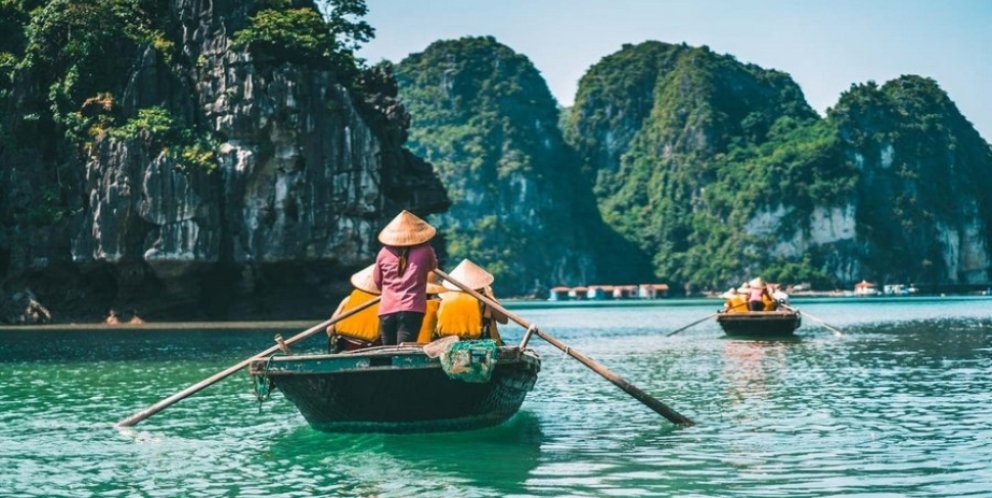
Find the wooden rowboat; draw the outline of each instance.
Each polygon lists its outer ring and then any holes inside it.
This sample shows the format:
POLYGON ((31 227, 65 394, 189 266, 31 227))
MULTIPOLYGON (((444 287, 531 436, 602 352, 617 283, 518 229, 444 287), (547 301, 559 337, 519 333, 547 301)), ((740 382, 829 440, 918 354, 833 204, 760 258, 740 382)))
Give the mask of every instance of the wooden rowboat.
POLYGON ((331 354, 279 355, 253 360, 249 366, 258 396, 265 397, 275 388, 295 405, 313 429, 330 432, 424 432, 468 430, 497 425, 509 419, 518 411, 527 393, 534 387, 540 367, 540 359, 533 350, 510 346, 498 347, 491 345, 489 355, 472 350, 464 357, 477 366, 482 362, 489 362, 487 379, 461 378, 444 362, 445 356, 429 355, 423 345, 383 346, 331 354))
POLYGON ((801 316, 799 310, 780 310, 774 311, 721 312, 717 315, 716 320, 728 336, 761 337, 788 337, 793 335, 795 330, 801 325, 801 316))

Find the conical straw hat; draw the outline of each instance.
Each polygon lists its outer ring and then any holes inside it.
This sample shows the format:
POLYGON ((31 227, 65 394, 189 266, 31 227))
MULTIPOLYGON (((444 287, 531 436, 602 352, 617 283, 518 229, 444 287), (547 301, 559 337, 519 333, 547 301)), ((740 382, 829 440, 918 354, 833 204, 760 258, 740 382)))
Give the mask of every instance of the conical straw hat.
POLYGON ((737 294, 737 290, 733 288, 732 288, 727 291, 723 293, 720 297, 724 299, 729 299, 735 297, 737 294))
POLYGON ((395 217, 380 233, 378 237, 379 241, 386 245, 397 247, 411 246, 421 244, 433 238, 436 233, 436 229, 425 221, 408 211, 404 210, 395 217))
POLYGON ((764 282, 760 277, 756 277, 749 282, 749 286, 752 288, 762 288, 766 287, 764 282))
MULTIPOLYGON (((456 268, 449 273, 450 277, 455 280, 474 290, 480 289, 492 284, 494 280, 494 276, 474 263, 465 258, 456 268)), ((443 286, 449 289, 461 291, 461 289, 450 281, 444 281, 443 286)))
POLYGON ((442 285, 441 285, 438 277, 436 273, 430 272, 427 279, 427 287, 426 294, 440 294, 448 291, 448 289, 442 285))
POLYGON ((738 293, 748 293, 750 290, 750 284, 746 282, 740 286, 737 290, 738 293))
POLYGON ((382 292, 376 287, 373 277, 374 265, 371 265, 350 276, 350 281, 353 286, 358 289, 369 293, 378 295, 382 292))

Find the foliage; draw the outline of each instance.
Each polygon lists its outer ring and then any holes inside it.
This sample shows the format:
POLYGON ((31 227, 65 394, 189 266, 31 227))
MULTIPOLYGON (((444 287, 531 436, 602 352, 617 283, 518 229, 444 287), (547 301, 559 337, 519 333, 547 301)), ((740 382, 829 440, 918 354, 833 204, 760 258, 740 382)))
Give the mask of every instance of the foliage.
POLYGON ((123 126, 108 130, 109 135, 118 140, 144 140, 149 149, 164 149, 179 165, 180 172, 194 169, 206 172, 215 171, 217 167, 215 151, 216 147, 211 139, 190 129, 180 127, 172 116, 165 108, 153 107, 139 110, 137 116, 127 121, 123 126))
POLYGON ((538 287, 561 284, 580 273, 576 259, 588 253, 586 230, 597 220, 588 186, 584 185, 574 160, 558 129, 558 108, 546 84, 530 61, 490 37, 474 37, 435 42, 423 52, 411 55, 395 67, 401 97, 412 117, 408 147, 434 164, 453 204, 448 213, 436 220, 448 244, 446 249, 454 264, 467 257, 495 274, 498 293, 525 294, 538 287), (576 218, 590 213, 588 220, 576 218))
POLYGON ((236 49, 251 45, 256 49, 272 54, 277 60, 299 63, 325 62, 335 48, 334 38, 320 13, 312 9, 300 8, 286 10, 264 9, 249 18, 249 25, 236 33, 232 47, 236 49))
POLYGON ((249 47, 258 53, 269 55, 278 61, 310 65, 316 67, 333 69, 341 75, 343 80, 349 81, 356 76, 361 62, 355 55, 361 44, 370 41, 374 35, 374 29, 366 22, 361 19, 368 11, 364 0, 330 0, 321 3, 326 15, 312 7, 293 8, 289 1, 271 1, 262 3, 262 9, 250 16, 248 24, 245 28, 235 33, 232 46, 236 48, 249 47))
MULTIPOLYGON (((976 216, 988 227, 992 221, 992 160, 988 146, 934 80, 915 76, 904 76, 879 86, 873 82, 852 86, 828 114, 828 119, 836 125, 851 156, 865 172, 858 186, 858 227, 868 243, 864 260, 873 273, 872 278, 888 281, 931 284, 959 278, 945 273, 942 255, 951 249, 944 245, 943 231, 948 229, 964 234, 970 229, 962 223, 976 216)), ((987 227, 984 232, 987 247, 992 247, 992 234, 987 227)))
MULTIPOLYGON (((802 261, 774 261, 771 250, 776 240, 809 228, 809 218, 816 207, 842 204, 851 198, 857 172, 842 158, 835 129, 820 120, 805 102, 798 87, 785 73, 765 70, 701 48, 646 42, 604 58, 583 77, 565 134, 585 159, 584 170, 594 182, 602 217, 653 261, 653 270, 658 278, 695 287, 717 289, 736 284, 746 275, 771 270, 774 265, 803 265, 802 261), (760 233, 746 226, 759 212, 775 212, 784 208, 784 226, 790 233, 760 233)), ((824 262, 808 259, 811 270, 824 262)))
POLYGON ((957 280, 963 276, 946 274, 947 239, 974 232, 973 220, 978 219, 988 248, 992 241, 992 165, 988 145, 932 80, 908 75, 880 86, 873 83, 854 85, 822 120, 805 103, 798 88, 784 73, 769 71, 699 48, 646 41, 604 58, 583 77, 566 129, 566 138, 579 150, 605 220, 652 261, 657 276, 688 286, 717 289, 736 284, 749 274, 836 287, 853 263, 863 276, 888 281, 935 283, 957 280), (857 229, 849 244, 795 245, 795 240, 810 240, 813 217, 826 212, 844 212, 853 207, 857 229), (802 247, 801 255, 781 248, 802 247))

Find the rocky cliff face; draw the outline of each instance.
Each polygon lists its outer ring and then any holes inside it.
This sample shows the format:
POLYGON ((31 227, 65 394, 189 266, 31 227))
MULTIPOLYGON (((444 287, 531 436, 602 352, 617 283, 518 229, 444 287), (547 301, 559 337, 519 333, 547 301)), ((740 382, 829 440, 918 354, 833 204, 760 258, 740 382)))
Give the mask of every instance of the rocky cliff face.
POLYGON ((396 66, 401 97, 412 113, 411 148, 435 164, 454 203, 448 212, 434 218, 446 240, 451 266, 466 257, 495 273, 495 290, 504 295, 538 294, 552 286, 595 281, 597 270, 595 251, 596 235, 604 228, 595 209, 589 185, 582 180, 578 164, 562 137, 557 106, 543 79, 528 59, 489 37, 434 42, 424 52, 411 55, 396 66))
POLYGON ((701 48, 650 42, 625 48, 603 59, 583 77, 566 129, 566 137, 579 150, 605 220, 652 261, 657 276, 693 288, 720 289, 758 273, 772 280, 844 287, 864 278, 885 282, 943 286, 990 282, 989 238, 992 228, 988 191, 992 168, 988 146, 931 79, 904 77, 879 87, 873 84, 852 87, 824 120, 813 114, 795 83, 784 73, 762 69, 701 48))
MULTIPOLYGON (((254 3, 201 0, 175 0, 170 34, 181 51, 166 58, 150 46, 142 47, 115 100, 125 118, 158 105, 187 126, 195 126, 215 141, 208 167, 191 167, 145 134, 125 139, 108 134, 96 140, 81 166, 84 198, 63 232, 68 239, 41 247, 11 248, 15 252, 47 255, 29 269, 21 258, 10 258, 9 279, 38 283, 40 275, 74 282, 76 297, 86 296, 87 305, 132 309, 144 315, 237 317, 268 314, 310 317, 332 311, 335 297, 349 290, 346 276, 375 259, 377 231, 402 208, 424 215, 445 210, 450 202, 431 165, 402 148, 408 116, 396 100, 390 74, 369 71, 359 82, 376 88, 347 87, 332 70, 262 59, 245 50, 231 49, 232 35, 244 27, 254 3)), ((67 295, 34 290, 57 316, 67 295)), ((31 169, 29 160, 5 167, 14 173, 31 169)), ((51 227, 40 227, 35 232, 52 233, 51 227)))
POLYGON ((857 166, 859 180, 856 200, 857 240, 862 244, 861 259, 869 276, 896 281, 929 284, 986 284, 992 276, 990 253, 992 238, 992 155, 987 144, 933 80, 916 76, 904 76, 879 86, 873 83, 853 86, 830 112, 828 119, 836 123, 846 159, 857 166))

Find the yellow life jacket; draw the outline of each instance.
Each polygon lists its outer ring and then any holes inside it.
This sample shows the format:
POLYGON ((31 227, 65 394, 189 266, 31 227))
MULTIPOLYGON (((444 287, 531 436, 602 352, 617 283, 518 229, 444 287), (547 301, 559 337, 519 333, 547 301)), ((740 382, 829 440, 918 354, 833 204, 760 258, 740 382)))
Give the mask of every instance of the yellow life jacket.
MULTIPOLYGON (((369 343, 376 341, 380 336, 378 310, 380 304, 377 303, 353 315, 340 321, 335 324, 335 333, 346 338, 355 339, 369 343)), ((378 296, 355 288, 340 311, 344 313, 378 296)))
POLYGON ((483 329, 482 309, 478 300, 466 293, 451 291, 443 294, 437 314, 437 323, 436 330, 439 337, 455 335, 463 339, 478 339, 482 337, 483 329))
POLYGON ((422 325, 417 338, 416 342, 421 343, 428 343, 432 341, 433 335, 438 323, 438 312, 440 304, 440 299, 428 299, 426 302, 426 311, 422 325))
POLYGON ((739 313, 748 311, 748 304, 745 295, 738 294, 734 296, 727 300, 727 312, 732 313, 739 313))
POLYGON ((767 293, 762 296, 762 300, 764 304, 764 311, 774 311, 776 308, 776 302, 774 298, 770 296, 767 293))

